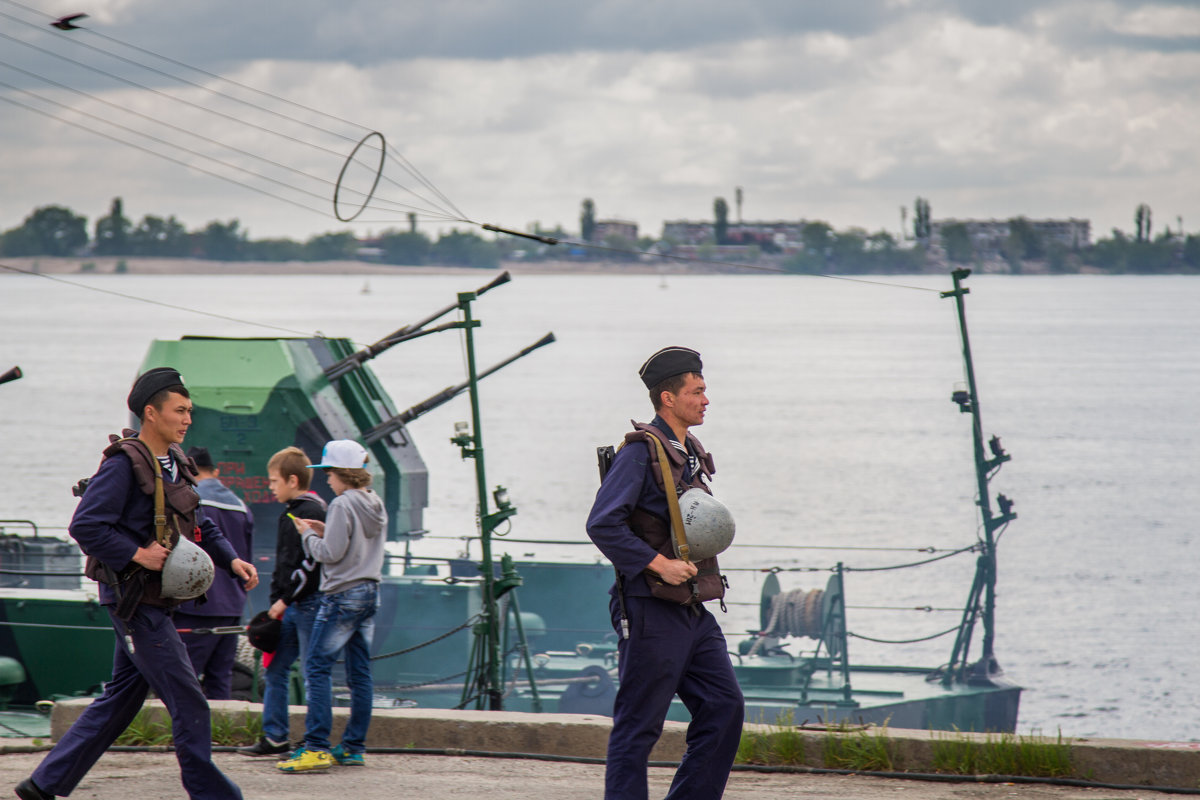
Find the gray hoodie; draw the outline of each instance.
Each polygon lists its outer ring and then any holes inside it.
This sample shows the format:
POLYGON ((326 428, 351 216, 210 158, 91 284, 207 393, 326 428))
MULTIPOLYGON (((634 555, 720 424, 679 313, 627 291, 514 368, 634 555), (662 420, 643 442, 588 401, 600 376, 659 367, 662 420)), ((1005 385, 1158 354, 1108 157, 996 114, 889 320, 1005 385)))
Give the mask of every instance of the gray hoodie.
POLYGON ((385 553, 385 529, 387 518, 381 498, 370 489, 348 489, 330 503, 325 522, 325 534, 323 538, 308 528, 302 534, 305 548, 316 560, 322 563, 320 590, 328 594, 344 591, 364 581, 380 581, 385 553))

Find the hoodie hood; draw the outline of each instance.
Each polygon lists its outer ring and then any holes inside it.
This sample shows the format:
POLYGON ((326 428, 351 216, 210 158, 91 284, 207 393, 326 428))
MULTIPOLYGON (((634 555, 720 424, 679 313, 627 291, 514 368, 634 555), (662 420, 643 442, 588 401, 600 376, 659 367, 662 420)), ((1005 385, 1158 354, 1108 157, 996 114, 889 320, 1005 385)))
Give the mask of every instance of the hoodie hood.
POLYGON ((360 526, 359 530, 363 534, 364 538, 371 539, 383 536, 387 519, 382 500, 372 489, 351 489, 344 492, 342 497, 349 506, 353 515, 360 526))
POLYGON ((381 498, 370 489, 350 489, 335 498, 329 505, 323 537, 319 537, 309 528, 302 533, 303 545, 308 553, 321 564, 321 591, 331 593, 344 591, 364 581, 380 581, 385 557, 385 532, 387 519, 381 498))

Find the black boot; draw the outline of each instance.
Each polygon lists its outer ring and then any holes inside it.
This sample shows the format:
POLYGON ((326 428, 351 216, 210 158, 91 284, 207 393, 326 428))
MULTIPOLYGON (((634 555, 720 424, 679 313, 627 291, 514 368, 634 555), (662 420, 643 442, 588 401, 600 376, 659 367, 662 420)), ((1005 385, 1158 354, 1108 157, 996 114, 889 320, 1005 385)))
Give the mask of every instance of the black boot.
POLYGON ((32 778, 26 778, 15 787, 15 794, 22 800, 54 800, 54 796, 45 792, 39 787, 35 783, 32 778))

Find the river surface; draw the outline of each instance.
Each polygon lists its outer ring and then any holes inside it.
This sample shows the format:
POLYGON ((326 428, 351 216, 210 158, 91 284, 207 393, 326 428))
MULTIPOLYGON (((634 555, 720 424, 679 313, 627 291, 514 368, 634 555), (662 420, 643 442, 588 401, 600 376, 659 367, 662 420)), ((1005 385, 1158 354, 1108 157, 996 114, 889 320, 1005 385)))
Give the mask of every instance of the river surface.
MULTIPOLYGON (((576 541, 575 545, 508 543, 497 550, 548 558, 594 559, 582 526, 597 484, 594 447, 621 439, 630 418, 647 419, 651 409, 635 371, 648 354, 669 343, 695 347, 702 352, 712 405, 699 435, 717 459, 715 491, 737 516, 737 541, 723 561, 733 585, 723 626, 732 637, 756 625, 763 567, 778 565, 783 589, 822 587, 836 562, 861 569, 922 561, 921 548, 953 549, 974 543, 979 527, 969 421, 949 399, 964 378, 953 301, 938 297, 951 281, 937 276, 881 278, 900 287, 810 277, 522 275, 478 300, 478 364, 490 366, 553 330, 559 339, 482 382, 483 428, 489 483, 506 485, 517 507, 511 537, 576 541)), ((1200 439, 1200 279, 1192 277, 970 277, 967 307, 986 437, 997 434, 1013 458, 994 478, 991 491, 1012 497, 1018 517, 1000 538, 996 653, 1009 678, 1024 686, 1019 732, 1175 740, 1200 740, 1200 638, 1195 570, 1197 456, 1200 439)), ((0 276, 0 370, 19 363, 27 377, 0 387, 0 518, 31 518, 61 536, 75 504, 68 487, 94 470, 106 435, 125 424, 124 398, 151 339, 185 335, 270 336, 280 332, 237 320, 372 342, 491 280, 487 271, 452 275, 382 275, 362 276, 54 276, 0 276), (233 318, 206 317, 168 304, 233 318)), ((875 639, 915 639, 954 627, 960 617, 975 566, 966 554, 918 568, 849 574, 849 630, 875 639)), ((448 441, 455 421, 470 419, 465 395, 409 425, 431 472, 427 554, 453 555, 474 530, 473 468, 448 441)), ((461 335, 451 331, 405 343, 372 362, 399 409, 465 379, 461 335)), ((851 638, 854 661, 935 666, 948 661, 952 638, 888 646, 851 638)))

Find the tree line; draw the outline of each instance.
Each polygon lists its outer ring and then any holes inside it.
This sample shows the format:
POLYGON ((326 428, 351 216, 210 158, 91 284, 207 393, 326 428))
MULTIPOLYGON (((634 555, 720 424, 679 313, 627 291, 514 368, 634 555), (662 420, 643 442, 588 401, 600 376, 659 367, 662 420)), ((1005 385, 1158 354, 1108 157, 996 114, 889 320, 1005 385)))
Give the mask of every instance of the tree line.
POLYGON ((35 209, 20 225, 0 233, 0 256, 135 256, 173 258, 195 258, 219 261, 301 261, 368 260, 407 265, 433 264, 476 267, 497 267, 504 250, 496 243, 469 232, 451 231, 433 239, 416 229, 415 220, 410 217, 409 230, 389 229, 372 239, 368 248, 350 231, 322 233, 301 242, 286 238, 252 239, 238 219, 210 222, 202 228, 189 231, 175 216, 163 217, 147 214, 137 224, 124 215, 122 199, 114 199, 108 214, 97 220, 90 236, 86 218, 65 207, 53 205, 35 209))
MULTIPOLYGON (((147 214, 136 223, 125 216, 121 198, 115 198, 108 213, 96 221, 90 236, 86 218, 61 205, 36 208, 20 225, 0 233, 0 256, 133 256, 206 259, 220 261, 305 261, 362 260, 401 265, 497 266, 502 259, 542 260, 547 259, 629 261, 671 254, 679 243, 645 237, 634 240, 610 234, 598 250, 566 244, 554 246, 509 238, 486 239, 472 232, 452 230, 434 239, 417 230, 415 215, 409 215, 408 229, 390 228, 365 243, 349 231, 321 233, 301 242, 286 238, 251 239, 238 220, 212 221, 200 229, 188 230, 178 219, 147 214)), ((964 223, 943 224, 935 244, 929 200, 918 197, 913 205, 912 234, 903 241, 888 231, 869 232, 856 226, 840 230, 821 220, 800 225, 801 251, 785 255, 771 239, 745 239, 731 226, 727 201, 715 198, 711 241, 700 246, 698 257, 704 260, 766 261, 794 273, 905 274, 944 270, 946 263, 981 266, 985 261, 1002 257, 1012 274, 1033 271, 1057 273, 1080 272, 1129 273, 1200 272, 1200 236, 1166 228, 1154 235, 1151 209, 1144 203, 1135 208, 1133 234, 1113 229, 1110 236, 1083 246, 1045 240, 1030 221, 1020 216, 1007 221, 1008 235, 996 252, 980 251, 964 223), (721 246, 741 244, 734 258, 717 252, 721 246)), ((590 198, 583 201, 579 223, 583 242, 592 243, 597 226, 595 203, 590 198)), ((550 230, 534 222, 529 232, 564 240, 571 237, 560 225, 550 230)))

